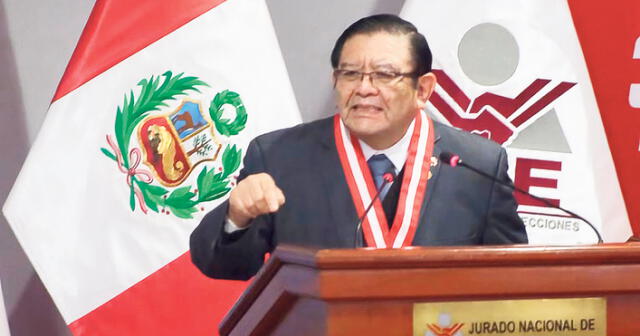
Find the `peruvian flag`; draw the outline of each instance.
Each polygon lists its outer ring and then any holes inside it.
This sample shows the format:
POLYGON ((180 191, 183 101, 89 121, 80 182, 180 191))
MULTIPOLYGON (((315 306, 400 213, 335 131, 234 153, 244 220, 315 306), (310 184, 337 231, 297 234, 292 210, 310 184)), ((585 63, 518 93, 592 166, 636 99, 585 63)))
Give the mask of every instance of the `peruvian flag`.
POLYGON ((14 232, 74 335, 214 335, 221 319, 245 287, 244 282, 220 281, 205 278, 191 263, 188 248, 188 236, 205 214, 224 200, 233 187, 247 143, 261 133, 299 123, 299 113, 266 5, 263 0, 138 0, 98 0, 56 93, 43 126, 3 209, 14 232))
MULTIPOLYGON (((506 147, 510 157, 510 173, 515 185, 560 206, 575 212, 590 220, 608 242, 626 241, 632 234, 632 224, 635 219, 635 230, 640 233, 637 221, 639 198, 637 125, 638 113, 621 116, 621 111, 630 109, 624 95, 615 95, 615 101, 593 92, 610 92, 608 82, 596 80, 587 65, 613 76, 628 76, 633 70, 626 66, 632 61, 630 49, 622 44, 611 43, 620 32, 631 28, 624 25, 617 27, 619 21, 636 26, 631 31, 638 32, 637 0, 622 1, 613 5, 584 5, 589 1, 572 1, 572 6, 565 0, 487 0, 483 1, 451 0, 406 0, 401 15, 426 35, 434 54, 434 72, 439 80, 427 109, 437 120, 493 140, 506 147), (602 121, 627 119, 627 124, 618 121, 616 133, 623 132, 632 136, 626 143, 610 141, 618 136, 602 121), (577 32, 588 26, 591 31, 580 37, 587 41, 579 40, 577 32), (600 54, 600 63, 589 63, 596 58, 584 58, 600 54), (600 18, 603 24, 592 24, 590 17, 600 18), (628 156, 611 156, 623 150, 628 156), (608 57, 625 59, 607 62, 608 57), (605 41, 608 47, 602 52, 605 41)), ((597 242, 596 236, 585 223, 529 197, 516 193, 519 204, 518 210, 527 228, 530 244, 576 244, 597 242)))

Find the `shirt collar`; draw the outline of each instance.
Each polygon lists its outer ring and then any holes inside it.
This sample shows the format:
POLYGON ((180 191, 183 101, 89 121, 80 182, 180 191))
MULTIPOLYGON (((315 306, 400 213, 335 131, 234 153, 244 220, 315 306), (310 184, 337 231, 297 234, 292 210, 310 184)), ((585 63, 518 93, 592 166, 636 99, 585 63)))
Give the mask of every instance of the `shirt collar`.
POLYGON ((389 160, 394 164, 395 172, 397 175, 404 165, 406 160, 409 146, 414 127, 415 121, 412 121, 407 130, 401 139, 390 147, 385 149, 379 150, 373 149, 363 141, 359 139, 359 141, 365 160, 369 160, 373 155, 382 154, 386 155, 389 160))

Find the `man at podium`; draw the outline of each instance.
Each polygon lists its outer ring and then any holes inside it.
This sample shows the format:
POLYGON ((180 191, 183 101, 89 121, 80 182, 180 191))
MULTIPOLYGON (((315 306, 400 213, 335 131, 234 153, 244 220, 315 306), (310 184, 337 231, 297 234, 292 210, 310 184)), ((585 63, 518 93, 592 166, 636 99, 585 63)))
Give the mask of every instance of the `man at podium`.
POLYGON ((350 248, 357 247, 396 248, 408 246, 465 245, 527 243, 525 227, 516 212, 517 204, 510 190, 469 170, 449 166, 438 159, 442 152, 456 153, 466 161, 500 181, 509 183, 506 151, 496 143, 432 121, 423 110, 436 84, 436 77, 431 71, 432 56, 425 37, 410 23, 392 15, 376 15, 361 19, 347 28, 337 40, 331 55, 337 112, 335 116, 262 135, 250 143, 238 181, 228 200, 206 215, 191 236, 190 244, 193 263, 206 275, 217 278, 246 279, 255 274, 263 263, 264 255, 282 243, 328 248, 350 248))

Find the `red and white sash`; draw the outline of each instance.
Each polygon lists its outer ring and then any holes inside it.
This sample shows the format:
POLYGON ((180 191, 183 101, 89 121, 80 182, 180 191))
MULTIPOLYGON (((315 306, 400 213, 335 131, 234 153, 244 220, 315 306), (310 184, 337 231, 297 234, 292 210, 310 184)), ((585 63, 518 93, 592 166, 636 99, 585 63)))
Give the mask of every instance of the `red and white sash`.
MULTIPOLYGON (((380 199, 376 200, 373 206, 373 211, 369 211, 362 224, 363 232, 367 246, 373 246, 380 248, 410 246, 415 234, 425 193, 426 193, 434 141, 433 123, 423 110, 416 114, 414 129, 407 155, 396 214, 390 231, 380 199)), ((366 208, 377 192, 368 166, 357 138, 350 134, 337 113, 334 118, 334 131, 337 149, 349 189, 359 218, 363 215, 366 208)))

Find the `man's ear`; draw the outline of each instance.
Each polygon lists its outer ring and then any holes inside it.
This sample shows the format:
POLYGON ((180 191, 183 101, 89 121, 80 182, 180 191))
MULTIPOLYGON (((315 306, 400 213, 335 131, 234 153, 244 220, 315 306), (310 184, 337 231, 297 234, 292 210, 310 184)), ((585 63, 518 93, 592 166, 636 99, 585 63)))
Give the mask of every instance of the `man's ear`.
POLYGON ((431 72, 428 73, 421 76, 417 79, 417 104, 419 109, 422 110, 426 107, 426 104, 428 100, 435 88, 437 80, 435 75, 431 72))

